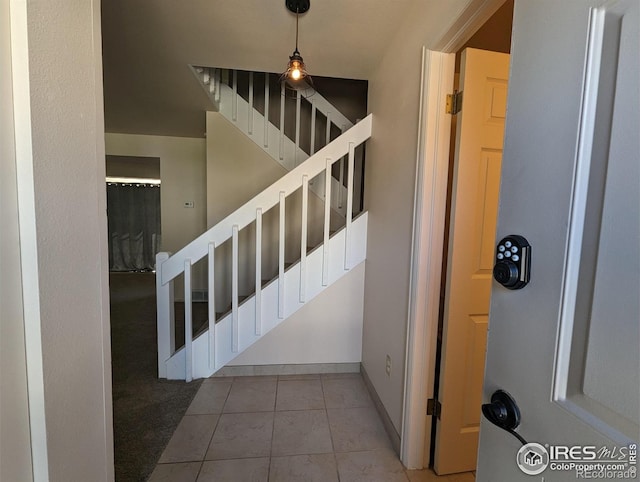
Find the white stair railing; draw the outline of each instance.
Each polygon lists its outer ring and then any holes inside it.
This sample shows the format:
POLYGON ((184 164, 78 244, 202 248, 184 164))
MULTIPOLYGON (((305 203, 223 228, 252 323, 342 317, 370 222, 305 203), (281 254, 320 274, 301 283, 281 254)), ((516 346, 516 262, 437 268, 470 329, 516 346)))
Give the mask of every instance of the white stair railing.
MULTIPOLYGON (((363 223, 353 219, 352 209, 346 209, 346 221, 344 229, 330 240, 330 212, 326 202, 323 223, 323 248, 307 255, 306 233, 309 221, 307 211, 310 180, 323 173, 325 179, 330 177, 333 164, 342 158, 347 157, 347 179, 346 206, 353 207, 353 180, 355 149, 371 136, 372 116, 369 116, 313 155, 244 205, 172 256, 167 253, 158 253, 156 260, 156 270, 159 377, 177 378, 169 368, 183 360, 185 370, 178 370, 187 382, 194 377, 211 375, 297 309, 298 304, 304 303, 335 279, 336 261, 342 271, 348 271, 363 259, 354 260, 352 248, 355 239, 366 246, 366 215, 363 223), (238 238, 240 230, 255 222, 256 258, 255 293, 252 298, 251 316, 241 316, 246 310, 247 303, 240 305, 238 289, 238 238), (191 287, 191 267, 204 256, 208 256, 208 333, 194 340, 192 334, 191 287), (263 287, 261 271, 262 215, 277 205, 280 211, 279 224, 278 275, 277 282, 263 287), (284 214, 286 197, 302 187, 302 212, 300 258, 295 271, 291 269, 285 272, 284 246, 285 220, 284 214), (232 299, 230 315, 221 320, 215 320, 215 248, 232 239, 232 299), (173 293, 173 280, 183 273, 185 278, 185 347, 177 353, 175 343, 175 319, 173 293), (297 299, 295 307, 288 306, 285 299, 294 288, 297 299), (308 272, 313 268, 319 275, 317 283, 312 288, 308 272), (266 320, 267 305, 273 306, 275 315, 266 320), (330 252, 341 244, 341 255, 332 257, 330 252), (245 335, 249 321, 251 336, 245 335), (290 285, 295 278, 295 287, 290 285)), ((331 199, 331 183, 325 183, 325 197, 331 199)))
MULTIPOLYGON (((247 72, 246 99, 239 94, 238 71, 207 67, 189 66, 209 97, 215 108, 273 158, 289 171, 315 153, 317 144, 324 146, 331 142, 332 131, 342 133, 353 127, 353 123, 347 118, 323 96, 312 88, 306 89, 304 93, 296 92, 295 110, 287 116, 286 97, 282 85, 278 105, 274 107, 280 112, 278 126, 269 122, 269 114, 272 109, 269 79, 277 75, 263 72, 247 72), (308 153, 301 146, 301 127, 303 116, 309 112, 310 117, 304 123, 310 125, 308 153), (255 98, 254 79, 261 77, 264 83, 264 93, 259 93, 262 106, 262 113, 255 109, 255 98), (325 117, 325 134, 321 139, 316 139, 316 126, 319 113, 325 117), (287 118, 292 124, 294 133, 291 138, 287 136, 285 126, 287 118), (310 108, 302 109, 302 104, 309 104, 310 108)), ((331 207, 343 216, 346 210, 344 203, 346 195, 344 172, 344 157, 339 161, 338 178, 331 178, 333 197, 331 201, 331 207)), ((324 180, 317 183, 311 182, 310 189, 322 199, 324 194, 324 180)))

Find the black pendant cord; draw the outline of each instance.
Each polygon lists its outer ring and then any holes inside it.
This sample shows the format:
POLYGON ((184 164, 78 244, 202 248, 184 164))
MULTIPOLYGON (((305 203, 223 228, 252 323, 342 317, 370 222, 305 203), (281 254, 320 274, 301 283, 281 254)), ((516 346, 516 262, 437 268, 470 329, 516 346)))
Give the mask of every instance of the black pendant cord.
POLYGON ((298 53, 299 55, 298 46, 298 28, 299 14, 299 10, 297 7, 296 12, 296 36, 295 49, 295 53, 298 53))

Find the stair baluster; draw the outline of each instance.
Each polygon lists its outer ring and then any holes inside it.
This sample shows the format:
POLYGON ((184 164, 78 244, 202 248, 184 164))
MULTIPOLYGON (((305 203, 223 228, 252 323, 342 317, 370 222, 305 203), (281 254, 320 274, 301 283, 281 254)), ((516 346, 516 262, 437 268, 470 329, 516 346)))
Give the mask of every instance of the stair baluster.
POLYGON ((322 276, 322 285, 327 287, 328 283, 329 251, 330 225, 331 205, 330 207, 331 193, 331 170, 333 162, 331 158, 326 158, 325 163, 326 163, 325 172, 325 192, 324 215, 323 240, 323 253, 322 276))
POLYGON ((215 244, 209 241, 208 246, 208 313, 209 363, 209 367, 212 371, 215 367, 215 325, 216 321, 215 302, 215 244))
POLYGON ((302 176, 302 196, 301 231, 300 278, 299 299, 302 304, 306 301, 306 287, 307 265, 307 241, 308 219, 308 195, 309 179, 307 174, 302 176))
POLYGON ((349 144, 348 159, 347 194, 346 222, 345 223, 345 254, 344 269, 347 270, 351 269, 351 258, 350 254, 351 248, 351 230, 353 214, 353 193, 355 153, 355 144, 350 142, 349 144))
POLYGON ((232 90, 233 88, 232 107, 232 120, 236 123, 238 116, 238 71, 233 71, 233 84, 232 90))
POLYGON ((269 73, 265 73, 264 76, 265 76, 264 101, 264 137, 263 144, 264 148, 268 148, 269 144, 269 116, 270 96, 269 73))
POLYGON ((193 378, 193 345, 192 310, 192 294, 191 259, 184 259, 184 322, 185 344, 185 354, 186 358, 185 369, 185 381, 190 382, 193 378))
POLYGON ((248 98, 249 96, 248 117, 248 133, 250 136, 253 135, 253 128, 254 96, 253 72, 249 72, 249 91, 248 98))
POLYGON ((239 267, 239 248, 238 244, 239 230, 238 225, 233 225, 232 232, 232 324, 233 328, 232 335, 232 352, 238 352, 239 338, 238 316, 239 298, 238 282, 239 275, 238 271, 239 267))
POLYGON ((285 134, 284 130, 285 118, 285 88, 284 84, 281 84, 280 107, 280 123, 279 127, 280 139, 279 153, 281 162, 284 159, 284 140, 285 134))
POLYGON ((256 254, 255 265, 255 335, 259 336, 262 332, 262 208, 256 208, 256 243, 255 252, 256 254))
POLYGON ((284 312, 285 306, 284 301, 285 291, 285 281, 284 277, 285 271, 285 197, 285 191, 279 191, 279 243, 278 266, 278 316, 281 320, 284 318, 284 312))

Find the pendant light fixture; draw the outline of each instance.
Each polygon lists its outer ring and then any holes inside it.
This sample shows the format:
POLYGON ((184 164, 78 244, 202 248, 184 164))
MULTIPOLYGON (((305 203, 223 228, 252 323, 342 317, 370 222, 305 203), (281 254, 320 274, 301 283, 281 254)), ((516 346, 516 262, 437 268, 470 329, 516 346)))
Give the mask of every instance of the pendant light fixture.
POLYGON ((307 12, 310 7, 310 0, 285 0, 285 4, 287 9, 296 15, 296 29, 295 48, 292 54, 289 58, 286 71, 281 76, 280 81, 285 85, 285 89, 296 91, 308 91, 314 85, 311 77, 307 71, 304 61, 299 51, 298 47, 299 27, 298 29, 299 19, 299 15, 307 12))

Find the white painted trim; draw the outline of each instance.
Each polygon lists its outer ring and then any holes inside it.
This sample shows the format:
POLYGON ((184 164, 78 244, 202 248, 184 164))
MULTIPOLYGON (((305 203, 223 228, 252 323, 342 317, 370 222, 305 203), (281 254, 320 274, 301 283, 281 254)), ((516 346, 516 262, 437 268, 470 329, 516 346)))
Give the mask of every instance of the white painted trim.
POLYGON ((32 466, 34 480, 49 480, 48 450, 44 390, 44 380, 39 280, 33 159, 32 125, 28 35, 28 11, 26 2, 11 2, 10 9, 11 65, 15 146, 15 156, 17 189, 22 281, 25 348, 26 361, 32 466), (29 301, 25 302, 24 293, 29 293, 29 301))
POLYGON ((407 344, 401 454, 401 460, 407 468, 421 468, 428 464, 428 460, 422 460, 430 442, 430 436, 426 430, 426 400, 432 395, 436 353, 435 336, 437 329, 441 274, 442 244, 437 242, 444 234, 444 221, 446 214, 446 197, 447 175, 434 167, 445 159, 448 167, 450 129, 448 124, 431 111, 439 102, 444 104, 445 95, 452 89, 454 65, 439 56, 449 53, 451 58, 491 15, 503 4, 505 0, 468 0, 467 4, 428 53, 421 83, 420 118, 419 124, 417 169, 424 169, 428 160, 432 160, 431 179, 424 179, 426 171, 416 176, 416 190, 410 280, 409 312, 407 326, 407 344), (446 86, 443 76, 438 84, 432 76, 439 71, 441 76, 450 75, 451 79, 446 86), (432 186, 431 198, 426 198, 424 187, 432 186), (445 191, 445 203, 441 203, 441 194, 436 194, 445 191), (425 259, 431 268, 425 270, 425 259), (423 246, 422 240, 431 240, 423 246), (426 338, 430 333, 432 340, 426 338))
POLYGON ((445 53, 454 53, 461 49, 464 45, 493 14, 504 4, 506 0, 470 0, 466 6, 450 26, 447 31, 434 46, 434 51, 439 51, 445 53))
POLYGON ((405 401, 403 409, 403 421, 401 451, 401 461, 409 468, 422 468, 429 463, 423 456, 430 444, 431 418, 425 419, 427 399, 433 396, 441 272, 445 223, 451 116, 445 113, 446 95, 453 86, 455 54, 447 54, 423 49, 421 93, 416 171, 410 288, 408 314, 405 384, 405 401))

